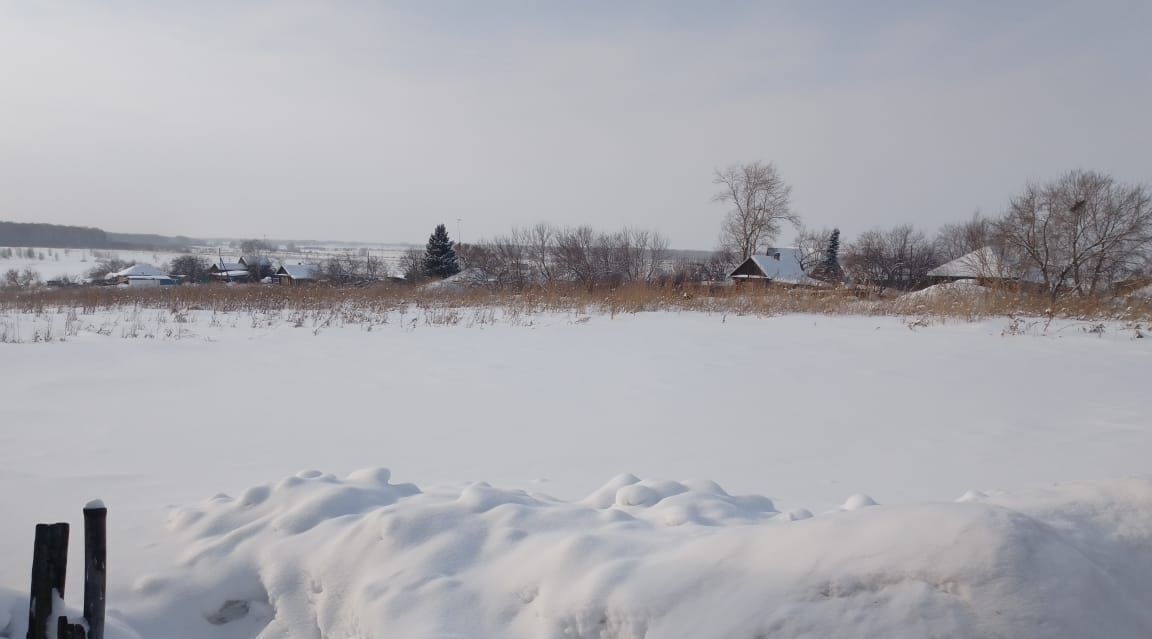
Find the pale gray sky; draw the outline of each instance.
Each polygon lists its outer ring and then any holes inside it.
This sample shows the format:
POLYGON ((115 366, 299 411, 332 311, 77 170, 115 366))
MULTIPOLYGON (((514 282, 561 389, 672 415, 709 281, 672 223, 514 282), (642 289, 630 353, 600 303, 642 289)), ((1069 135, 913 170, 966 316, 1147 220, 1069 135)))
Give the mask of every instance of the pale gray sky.
POLYGON ((1083 2, 627 2, 429 1, 403 3, 284 0, 262 2, 113 0, 99 3, 0 1, 0 219, 92 225, 124 232, 422 242, 436 222, 463 219, 465 241, 535 222, 659 228, 680 248, 713 247, 724 207, 710 202, 712 169, 738 161, 772 160, 794 188, 794 205, 812 227, 839 225, 849 237, 869 226, 913 222, 930 230, 980 209, 994 213, 1022 183, 1078 167, 1104 170, 1125 181, 1152 181, 1152 4, 1146 0, 1083 2))

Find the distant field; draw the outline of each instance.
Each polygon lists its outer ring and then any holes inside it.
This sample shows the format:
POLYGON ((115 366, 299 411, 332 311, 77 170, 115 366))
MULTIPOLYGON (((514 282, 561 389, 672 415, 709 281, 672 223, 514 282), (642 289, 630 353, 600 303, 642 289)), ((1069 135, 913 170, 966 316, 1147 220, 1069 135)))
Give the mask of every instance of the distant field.
POLYGON ((0 255, 0 272, 9 270, 30 268, 36 271, 43 280, 57 279, 62 277, 81 278, 102 259, 116 259, 146 263, 159 266, 180 255, 180 253, 166 252, 88 249, 37 248, 11 247, 14 256, 6 258, 0 255), (35 253, 35 257, 29 258, 24 253, 30 250, 35 253))
MULTIPOLYGON (((0 273, 12 269, 22 270, 28 268, 35 270, 44 281, 62 278, 81 279, 99 260, 116 259, 161 267, 178 256, 188 254, 183 252, 86 249, 70 249, 39 247, 0 247, 0 249, 9 248, 13 252, 11 257, 0 256, 0 273), (25 256, 29 249, 34 253, 34 257, 25 256)), ((335 244, 305 248, 297 251, 274 251, 266 253, 274 260, 289 263, 319 262, 334 256, 363 255, 367 252, 387 262, 393 270, 400 257, 409 246, 391 244, 344 246, 335 244)), ((240 250, 205 246, 194 246, 188 251, 212 261, 222 258, 230 263, 236 260, 241 256, 240 250)))

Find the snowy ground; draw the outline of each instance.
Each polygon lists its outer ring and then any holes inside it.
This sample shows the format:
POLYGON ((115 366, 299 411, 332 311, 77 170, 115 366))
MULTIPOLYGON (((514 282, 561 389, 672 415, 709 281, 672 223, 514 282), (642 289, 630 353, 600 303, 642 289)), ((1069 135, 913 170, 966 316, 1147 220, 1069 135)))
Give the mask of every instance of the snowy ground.
POLYGON ((22 270, 28 268, 37 272, 44 281, 66 277, 74 279, 82 279, 101 260, 112 258, 158 266, 169 261, 182 254, 172 252, 87 249, 41 248, 31 248, 36 257, 27 257, 24 253, 28 248, 12 247, 12 257, 0 257, 0 273, 12 269, 22 270))
POLYGON ((1059 322, 1048 328, 1002 320, 922 326, 895 318, 789 316, 772 318, 658 313, 627 316, 553 316, 439 326, 394 318, 386 324, 318 327, 298 322, 195 316, 153 339, 121 339, 125 332, 91 330, 124 318, 83 318, 64 343, 0 345, 0 451, 0 588, 0 637, 23 637, 20 594, 26 587, 33 522, 71 520, 92 496, 110 503, 112 607, 144 637, 749 637, 1138 637, 1152 631, 1152 482, 1124 477, 1148 472, 1152 443, 1152 341, 1123 326, 1059 322))

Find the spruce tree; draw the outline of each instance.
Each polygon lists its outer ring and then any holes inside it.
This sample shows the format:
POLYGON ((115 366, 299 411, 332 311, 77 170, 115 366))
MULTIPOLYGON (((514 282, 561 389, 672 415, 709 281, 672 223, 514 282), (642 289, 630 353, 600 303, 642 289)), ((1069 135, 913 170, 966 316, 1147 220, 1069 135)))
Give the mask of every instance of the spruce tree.
POLYGON ((840 265, 838 257, 840 244, 840 231, 836 227, 830 234, 825 252, 824 258, 819 270, 824 278, 829 281, 839 281, 842 277, 843 271, 840 265))
POLYGON ((454 244, 450 239, 444 224, 438 224, 427 243, 423 260, 423 274, 430 277, 446 278, 461 272, 454 249, 454 244))

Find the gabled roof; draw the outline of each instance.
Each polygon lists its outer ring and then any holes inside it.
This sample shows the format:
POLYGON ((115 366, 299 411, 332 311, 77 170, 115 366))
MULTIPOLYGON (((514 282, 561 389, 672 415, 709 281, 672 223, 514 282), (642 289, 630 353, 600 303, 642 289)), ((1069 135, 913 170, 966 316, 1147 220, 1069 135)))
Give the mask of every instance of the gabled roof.
POLYGON ((136 264, 115 273, 109 274, 108 278, 123 277, 167 277, 168 274, 154 266, 147 264, 136 264))
POLYGON ((984 247, 960 257, 927 272, 928 277, 972 279, 970 278, 990 278, 1009 279, 1004 266, 1003 262, 992 247, 984 247))
POLYGON ((219 273, 243 271, 248 271, 244 264, 237 262, 217 262, 210 266, 209 271, 215 273, 219 273))
POLYGON ((319 266, 314 264, 299 264, 295 265, 281 265, 275 274, 283 276, 285 275, 295 280, 315 279, 319 272, 319 266))
POLYGON ((269 257, 265 256, 241 256, 239 259, 239 263, 245 266, 253 266, 257 265, 262 266, 271 266, 273 263, 269 257))
POLYGON ((768 248, 765 254, 751 256, 734 269, 728 276, 733 279, 767 279, 784 283, 799 284, 814 284, 819 283, 807 275, 802 268, 800 260, 801 255, 799 249, 793 248, 768 248))

